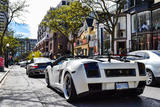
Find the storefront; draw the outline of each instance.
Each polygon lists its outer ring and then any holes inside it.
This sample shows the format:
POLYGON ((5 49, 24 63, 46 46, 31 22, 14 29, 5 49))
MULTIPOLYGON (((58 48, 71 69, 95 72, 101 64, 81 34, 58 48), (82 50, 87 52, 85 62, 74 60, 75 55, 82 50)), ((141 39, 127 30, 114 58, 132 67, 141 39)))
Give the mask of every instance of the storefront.
POLYGON ((126 54, 127 49, 126 51, 126 41, 125 40, 123 41, 117 41, 117 54, 121 54, 122 50, 124 54, 125 52, 126 54), (121 53, 120 51, 121 49, 121 53))
POLYGON ((88 44, 83 44, 85 45, 76 46, 74 50, 75 50, 74 53, 75 51, 75 55, 81 55, 88 56, 89 52, 89 49, 88 44))
POLYGON ((154 34, 153 37, 153 49, 156 50, 160 50, 160 34, 154 34))
POLYGON ((132 50, 131 48, 132 51, 139 50, 150 50, 152 47, 151 46, 152 34, 148 33, 149 34, 144 33, 140 33, 142 34, 132 35, 132 41, 131 39, 132 45, 132 50))
POLYGON ((151 29, 151 11, 142 11, 144 12, 136 13, 132 14, 131 16, 132 20, 131 18, 132 22, 131 20, 132 24, 132 33, 136 33, 150 31, 151 29))
POLYGON ((152 31, 151 24, 151 11, 142 11, 144 12, 136 13, 135 13, 131 15, 132 31, 131 29, 132 33, 131 42, 130 41, 131 45, 131 49, 130 49, 131 51, 140 50, 150 50, 152 47, 152 41, 151 43, 152 38, 152 34, 151 29, 152 31))
POLYGON ((160 50, 160 8, 156 7, 159 9, 156 9, 152 10, 152 19, 153 33, 153 49, 156 50, 160 50))

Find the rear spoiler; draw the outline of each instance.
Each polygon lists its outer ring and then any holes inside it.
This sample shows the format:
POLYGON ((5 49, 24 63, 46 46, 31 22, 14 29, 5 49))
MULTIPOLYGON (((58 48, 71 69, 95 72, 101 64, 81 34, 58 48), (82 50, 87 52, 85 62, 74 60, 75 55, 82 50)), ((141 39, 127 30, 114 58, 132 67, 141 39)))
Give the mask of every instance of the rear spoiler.
POLYGON ((93 59, 104 58, 108 58, 108 62, 111 62, 111 59, 114 59, 127 62, 129 61, 126 59, 126 56, 132 56, 137 57, 141 57, 143 56, 135 55, 130 55, 116 54, 108 54, 104 55, 95 55, 91 57, 88 57, 93 59))

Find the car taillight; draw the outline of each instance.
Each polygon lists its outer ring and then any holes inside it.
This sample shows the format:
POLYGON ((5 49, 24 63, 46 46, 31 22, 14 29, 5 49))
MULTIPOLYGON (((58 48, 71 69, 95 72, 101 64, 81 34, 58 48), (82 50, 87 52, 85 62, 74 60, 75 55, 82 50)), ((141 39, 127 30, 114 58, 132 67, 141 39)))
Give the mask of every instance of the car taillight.
POLYGON ((138 62, 139 74, 141 76, 146 76, 146 72, 145 65, 142 63, 138 62))
POLYGON ((96 62, 90 62, 92 63, 88 63, 84 64, 84 69, 85 67, 86 74, 88 78, 100 77, 100 73, 98 65, 96 62))
POLYGON ((38 66, 31 66, 32 69, 34 69, 38 68, 38 66))

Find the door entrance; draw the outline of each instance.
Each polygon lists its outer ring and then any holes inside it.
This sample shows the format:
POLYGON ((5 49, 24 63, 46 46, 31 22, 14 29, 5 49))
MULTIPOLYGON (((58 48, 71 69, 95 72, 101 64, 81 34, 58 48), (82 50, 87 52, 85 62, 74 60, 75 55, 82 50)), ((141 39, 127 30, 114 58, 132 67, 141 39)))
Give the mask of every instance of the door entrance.
POLYGON ((120 52, 124 52, 122 53, 126 52, 126 42, 124 41, 122 42, 117 42, 117 54, 123 54, 120 52))

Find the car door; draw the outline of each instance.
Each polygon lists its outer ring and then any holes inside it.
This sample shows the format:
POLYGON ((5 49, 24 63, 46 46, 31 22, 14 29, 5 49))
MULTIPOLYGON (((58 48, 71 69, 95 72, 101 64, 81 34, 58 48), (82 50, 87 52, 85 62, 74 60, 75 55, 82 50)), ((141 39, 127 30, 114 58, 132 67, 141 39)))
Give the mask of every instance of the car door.
POLYGON ((57 65, 58 66, 55 66, 54 70, 55 68, 54 73, 55 82, 58 86, 60 83, 60 78, 62 74, 62 72, 65 66, 65 63, 66 59, 64 59, 60 61, 57 65))
POLYGON ((60 68, 62 65, 65 59, 61 59, 55 62, 54 63, 53 65, 51 74, 53 78, 52 79, 51 85, 56 86, 56 88, 59 80, 59 74, 60 68))

